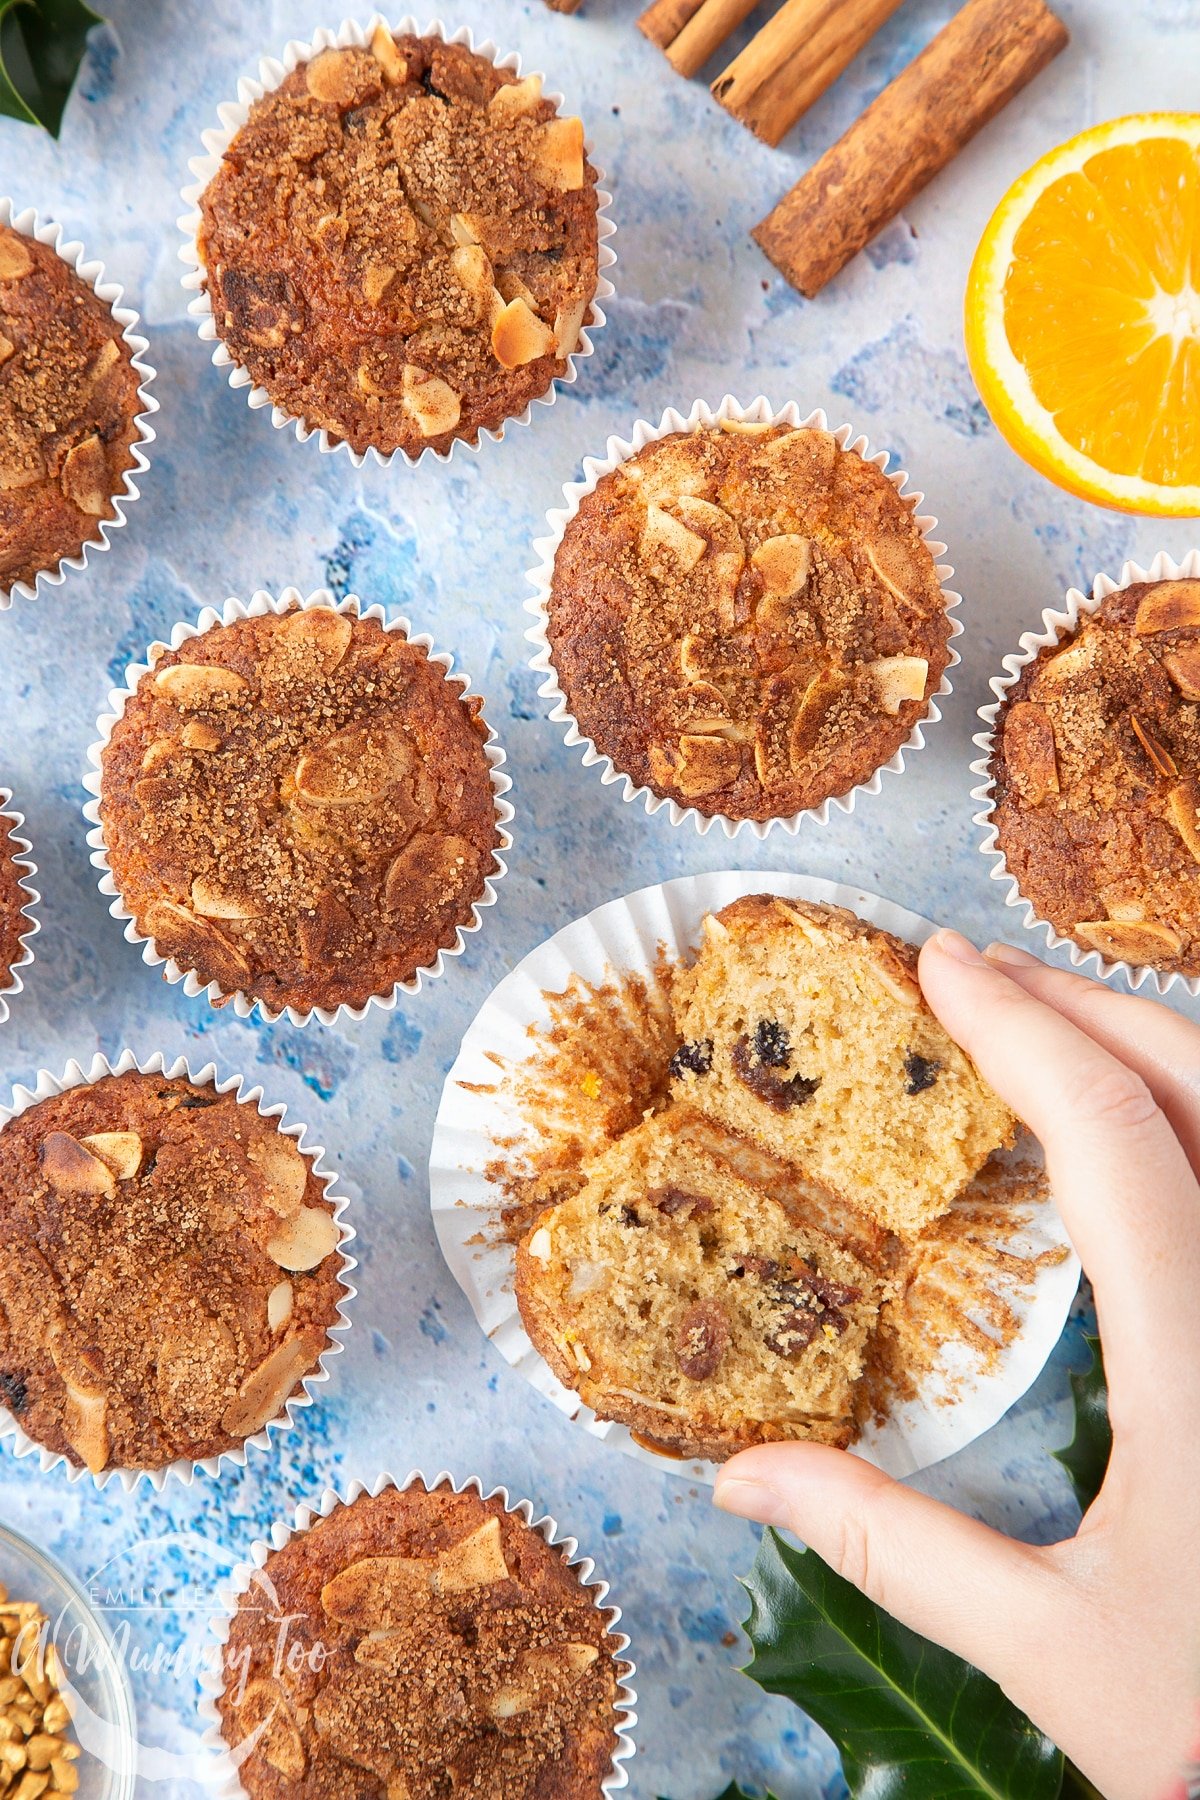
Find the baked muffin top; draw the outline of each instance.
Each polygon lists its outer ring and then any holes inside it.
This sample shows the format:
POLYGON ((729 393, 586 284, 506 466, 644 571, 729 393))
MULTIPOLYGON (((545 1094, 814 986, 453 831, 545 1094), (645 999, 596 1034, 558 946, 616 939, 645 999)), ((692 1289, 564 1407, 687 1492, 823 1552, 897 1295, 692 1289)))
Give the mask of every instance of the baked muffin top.
POLYGON ((410 1800, 444 1800, 451 1791, 487 1800, 598 1800, 616 1745, 614 1719, 617 1676, 604 1616, 561 1554, 500 1503, 444 1486, 359 1496, 267 1556, 263 1572, 278 1603, 266 1608, 257 1585, 242 1595, 227 1638, 225 1691, 218 1702, 224 1737, 232 1748, 262 1730, 238 1774, 252 1800, 377 1800, 385 1794, 410 1800), (287 1654, 276 1660, 280 1615, 289 1618, 287 1654))
POLYGON ((596 172, 584 157, 582 121, 558 117, 535 75, 519 80, 461 45, 407 34, 396 39, 380 25, 367 48, 325 49, 254 104, 201 198, 200 250, 216 328, 231 353, 282 409, 360 450, 442 451, 514 416, 562 374, 589 314, 598 274, 596 172))
POLYGON ((36 578, 99 537, 98 521, 115 517, 111 498, 122 490, 124 472, 134 465, 139 374, 132 366, 132 353, 108 307, 50 246, 0 225, 0 591, 36 578))
POLYGON ((828 432, 730 421, 655 441, 601 480, 570 521, 555 559, 547 629, 558 679, 582 731, 634 781, 701 813, 767 820, 815 806, 867 779, 907 738, 947 666, 949 629, 935 566, 906 502, 877 467, 842 449, 828 432))
POLYGON ((378 622, 319 607, 251 617, 208 630, 160 656, 114 726, 102 758, 100 812, 114 880, 140 931, 186 969, 275 1009, 360 1005, 433 962, 469 920, 491 871, 499 835, 479 698, 468 698, 422 650, 378 622))
POLYGON ((0 815, 0 993, 12 985, 12 969, 22 955, 21 936, 31 929, 31 923, 22 910, 29 898, 21 886, 21 873, 14 860, 17 854, 8 821, 0 815))
POLYGON ((998 844, 1024 898, 1063 935, 1110 958, 1196 976, 1200 970, 1200 579, 1134 585, 1109 596, 1054 647, 1044 647, 1009 691, 997 717, 991 762, 998 844))
POLYGON ((338 1230, 322 1183, 291 1139, 232 1093, 160 1075, 131 1072, 75 1087, 33 1105, 0 1129, 0 1399, 31 1439, 89 1468, 155 1469, 178 1458, 203 1459, 235 1447, 280 1414, 288 1398, 317 1364, 339 1304, 338 1230))

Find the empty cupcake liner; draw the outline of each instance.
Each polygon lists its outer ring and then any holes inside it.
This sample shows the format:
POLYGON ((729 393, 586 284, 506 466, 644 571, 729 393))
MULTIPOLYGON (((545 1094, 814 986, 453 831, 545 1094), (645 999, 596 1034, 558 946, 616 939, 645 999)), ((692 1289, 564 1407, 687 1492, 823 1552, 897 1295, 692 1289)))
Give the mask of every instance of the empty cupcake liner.
POLYGON ((1038 915, 1033 902, 1023 895, 998 844, 998 832, 994 822, 995 792, 990 768, 997 719, 1010 690, 1043 648, 1051 647, 1074 632, 1081 615, 1094 613, 1107 596, 1141 582, 1200 578, 1200 549, 1195 549, 1178 562, 1162 551, 1145 567, 1127 560, 1116 580, 1103 573, 1096 576, 1090 596, 1075 587, 1068 589, 1063 609, 1044 608, 1040 630, 1024 632, 1019 638, 1020 650, 1003 657, 1004 674, 992 677, 989 685, 996 699, 978 709, 978 715, 988 729, 975 735, 973 741, 983 754, 969 765, 981 783, 970 792, 980 809, 972 818, 983 834, 980 849, 990 861, 990 879, 1006 885, 1005 906, 1025 910, 1021 923, 1026 930, 1043 932, 1050 949, 1066 949, 1071 965, 1108 981, 1122 975, 1134 991, 1149 981, 1161 996, 1178 987, 1193 997, 1200 997, 1200 978, 1107 959, 1097 950, 1085 950, 1038 915))
MULTIPOLYGON (((213 345, 211 360, 216 367, 228 370, 229 386, 244 390, 251 411, 269 407, 274 428, 292 427, 299 442, 315 438, 321 454, 342 453, 358 468, 370 457, 382 467, 399 461, 413 467, 428 456, 447 463, 456 452, 478 453, 485 436, 499 443, 510 426, 530 425, 533 405, 553 406, 559 389, 576 382, 579 363, 593 354, 592 335, 607 323, 604 305, 616 292, 608 273, 618 260, 611 242, 617 228, 607 213, 613 198, 603 187, 604 175, 592 156, 590 142, 584 148, 597 172, 598 281, 591 305, 592 320, 581 332, 577 348, 566 360, 568 370, 519 414, 512 415, 493 429, 481 429, 474 443, 457 438, 447 451, 423 450, 414 456, 402 450, 361 452, 275 404, 266 388, 256 384, 218 336, 204 279, 205 269, 198 241, 202 223, 199 202, 233 138, 247 120, 252 105, 266 93, 275 90, 292 70, 328 48, 366 47, 377 25, 398 35, 435 36, 450 44, 458 44, 521 78, 521 58, 515 53, 502 53, 491 40, 477 41, 465 25, 452 32, 440 19, 423 26, 410 15, 394 24, 376 11, 363 23, 348 18, 336 29, 319 29, 310 41, 289 40, 279 58, 263 57, 257 80, 245 76, 238 81, 237 100, 218 107, 219 126, 201 133, 206 154, 189 160, 188 168, 196 179, 180 191, 187 211, 177 222, 186 240, 178 252, 186 267, 182 286, 195 297, 187 304, 202 341, 213 345)), ((561 112, 565 97, 547 89, 543 95, 561 112)))
POLYGON ((254 1106, 261 1116, 278 1120, 281 1133, 291 1138, 324 1185, 324 1197, 334 1203, 334 1218, 339 1228, 340 1285, 344 1292, 315 1369, 303 1379, 301 1392, 289 1398, 282 1412, 236 1448, 196 1461, 179 1459, 158 1469, 109 1468, 95 1475, 29 1437, 8 1408, 0 1406, 0 1442, 7 1442, 18 1459, 36 1453, 43 1474, 61 1466, 71 1482, 90 1480, 99 1491, 116 1480, 128 1494, 144 1483, 159 1493, 170 1477, 189 1487, 199 1473, 217 1480, 226 1468, 245 1467, 251 1449, 266 1451, 272 1447, 272 1438, 295 1428, 300 1413, 315 1402, 318 1390, 330 1379, 329 1363, 341 1352, 352 1321, 347 1309, 358 1291, 349 1278, 358 1261, 347 1249, 357 1234, 344 1216, 348 1198, 332 1189, 336 1173, 325 1161, 324 1147, 306 1143, 308 1127, 302 1123, 285 1125, 287 1105, 266 1102, 261 1085, 248 1086, 245 1075, 218 1076, 216 1064, 210 1061, 196 1071, 183 1055, 170 1060, 160 1051, 143 1060, 126 1048, 114 1062, 98 1052, 86 1066, 72 1059, 60 1077, 41 1069, 32 1088, 16 1084, 9 1104, 0 1107, 0 1130, 40 1101, 74 1088, 133 1071, 186 1079, 198 1085, 212 1085, 220 1095, 232 1091, 239 1102, 254 1106))
POLYGON ((140 377, 138 396, 143 406, 134 420, 139 435, 130 448, 135 464, 123 474, 121 487, 113 497, 114 519, 96 521, 96 536, 88 540, 77 555, 63 558, 53 570, 40 571, 32 584, 21 580, 6 590, 0 585, 0 612, 10 607, 14 598, 32 599, 41 588, 62 585, 68 570, 83 570, 88 566, 89 556, 110 549, 112 534, 127 522, 127 508, 141 496, 135 476, 143 476, 150 466, 144 447, 154 441, 157 434, 148 421, 159 409, 159 401, 148 391, 157 371, 144 359, 149 341, 138 331, 139 315, 131 308, 122 305, 123 288, 105 278, 104 265, 97 259, 86 259, 83 244, 75 239, 64 243, 63 226, 42 219, 33 207, 17 212, 12 198, 0 197, 0 223, 51 247, 74 272, 92 288, 109 309, 132 353, 132 365, 140 377))
MULTIPOLYGON (((776 409, 762 394, 746 406, 727 393, 715 409, 698 399, 686 415, 668 407, 657 426, 639 418, 626 439, 610 435, 603 457, 584 457, 582 481, 564 484, 565 507, 548 512, 549 535, 533 542, 540 561, 527 574, 536 592, 524 605, 537 623, 524 634, 535 649, 529 666, 545 679, 537 692, 550 703, 549 722, 563 726, 566 746, 582 746, 584 767, 599 765, 602 784, 621 783, 624 802, 641 801, 650 816, 665 808, 673 827, 689 819, 703 836, 716 825, 731 839, 743 830, 761 840, 776 827, 794 836, 806 819, 825 825, 834 807, 849 814, 859 794, 875 794, 881 789, 883 773, 903 771, 906 753, 923 747, 925 729, 943 716, 936 700, 953 692, 949 673, 961 660, 953 642, 964 628, 954 615, 962 596, 945 586, 954 573, 951 565, 936 561, 949 621, 949 661, 925 713, 892 758, 873 772, 869 779, 813 808, 767 820, 736 819, 719 813, 707 814, 638 785, 581 731, 559 682, 548 637, 549 610, 555 558, 565 532, 583 497, 593 491, 600 480, 654 441, 676 433, 708 427, 727 419, 831 431, 826 414, 820 408, 804 417, 795 402, 776 409)), ((920 491, 906 492, 908 476, 902 469, 886 477, 913 508, 914 520, 935 560, 944 556, 947 546, 931 537, 939 521, 917 511, 925 497, 920 491)), ((844 424, 831 432, 841 446, 887 473, 888 452, 871 450, 868 439, 844 424)))
POLYGON ((292 586, 275 596, 258 589, 248 603, 230 597, 220 610, 206 606, 194 625, 182 622, 173 627, 168 645, 157 640, 148 647, 146 661, 132 664, 126 669, 124 686, 109 693, 109 709, 97 721, 98 739, 88 749, 89 770, 83 775, 83 787, 95 797, 83 806, 84 815, 92 827, 87 836, 93 866, 100 871, 99 892, 111 898, 110 914, 125 923, 125 939, 141 945, 144 963, 162 969, 164 979, 173 984, 183 982, 188 997, 204 996, 212 1006, 231 1003, 238 1018, 249 1018, 256 1008, 262 1020, 272 1024, 285 1017, 295 1027, 314 1019, 327 1026, 342 1018, 360 1020, 373 1005, 391 1011, 403 995, 414 996, 424 984, 444 974, 448 961, 464 953, 467 938, 482 927, 482 910, 495 904, 499 880, 508 872, 502 852, 511 849, 512 837, 507 828, 515 813, 506 796, 513 783, 502 771, 507 757, 489 724, 484 743, 495 801, 498 841, 493 853, 498 868, 485 881, 483 894, 473 904, 469 921, 458 927, 453 945, 439 951, 436 960, 388 991, 373 995, 361 1006, 316 1007, 304 1013, 291 1005, 276 1011, 240 991, 226 991, 215 981, 204 984, 195 972, 162 955, 153 940, 142 933, 122 897, 112 873, 100 812, 102 758, 113 728, 141 680, 167 648, 172 650, 216 625, 270 613, 280 614, 295 606, 307 609, 323 607, 364 619, 377 619, 385 630, 399 632, 428 657, 465 696, 473 690, 469 676, 454 670, 452 655, 434 649, 432 636, 415 633, 408 618, 399 616, 389 621, 381 605, 366 606, 355 594, 337 600, 328 589, 319 589, 305 597, 292 586))
POLYGON ((18 885, 27 899, 20 912, 29 922, 18 938, 19 954, 6 975, 0 968, 0 980, 5 984, 0 990, 0 1025, 6 1022, 10 1014, 10 1001, 23 990, 24 983, 21 972, 35 961, 32 940, 41 928, 35 913, 42 897, 32 884, 38 872, 31 855, 32 845, 21 833, 25 824, 24 816, 10 805, 13 795, 8 788, 0 788, 0 857, 8 855, 18 875, 18 885))
MULTIPOLYGON (((474 1491, 484 1499, 499 1498, 505 1511, 516 1515, 550 1545, 557 1548, 604 1615, 617 1667, 616 1726, 617 1746, 613 1754, 611 1772, 600 1785, 603 1796, 612 1796, 629 1785, 628 1762, 634 1756, 637 1696, 630 1684, 637 1669, 626 1653, 631 1640, 617 1628, 622 1617, 619 1606, 605 1606, 609 1584, 594 1575, 594 1559, 580 1554, 577 1539, 561 1534, 557 1521, 547 1513, 539 1516, 529 1499, 512 1500, 503 1486, 487 1487, 478 1475, 459 1480, 445 1470, 429 1478, 414 1469, 401 1480, 383 1472, 369 1484, 355 1480, 342 1493, 327 1487, 315 1507, 304 1503, 296 1508, 293 1523, 275 1522, 269 1540, 257 1540, 251 1545, 249 1561, 238 1564, 219 1596, 222 1614, 212 1620, 212 1631, 223 1654, 239 1599, 270 1555, 338 1509, 367 1494, 373 1497, 391 1488, 402 1492, 417 1484, 429 1492, 447 1482, 455 1493, 474 1491)), ((200 1742, 213 1752, 211 1771, 206 1772, 205 1785, 221 1800, 234 1800, 246 1792, 240 1780, 237 1759, 222 1736, 218 1701, 225 1688, 223 1666, 201 1673, 199 1715, 206 1728, 200 1742)))
MULTIPOLYGON (((704 917, 743 895, 765 892, 848 908, 873 925, 919 945, 937 928, 932 922, 862 889, 794 873, 729 871, 680 878, 649 886, 601 906, 556 933, 526 956, 493 990, 471 1023, 443 1087, 430 1153, 430 1196, 434 1227, 444 1257, 484 1332, 506 1362, 580 1428, 662 1473, 711 1484, 717 1465, 657 1452, 613 1421, 600 1421, 575 1392, 561 1384, 528 1338, 514 1297, 515 1251, 496 1228, 507 1197, 491 1172, 498 1160, 529 1139, 529 1123, 514 1105, 502 1072, 527 1062, 532 1038, 550 1022, 548 997, 561 994, 573 980, 600 987, 619 974, 639 976, 653 994, 662 958, 677 964, 695 952, 704 917)), ((1003 1248, 1022 1255, 1067 1249, 1063 1261, 1039 1269, 1031 1294, 1004 1293, 1021 1324, 994 1367, 982 1372, 967 1345, 946 1348, 943 1370, 923 1380, 914 1399, 896 1404, 885 1424, 868 1426, 852 1450, 898 1479, 918 1472, 963 1448, 998 1422, 1032 1385, 1059 1340, 1078 1286, 1081 1267, 1051 1200, 1003 1248)), ((1037 1155, 1030 1139, 1024 1153, 1037 1155)))

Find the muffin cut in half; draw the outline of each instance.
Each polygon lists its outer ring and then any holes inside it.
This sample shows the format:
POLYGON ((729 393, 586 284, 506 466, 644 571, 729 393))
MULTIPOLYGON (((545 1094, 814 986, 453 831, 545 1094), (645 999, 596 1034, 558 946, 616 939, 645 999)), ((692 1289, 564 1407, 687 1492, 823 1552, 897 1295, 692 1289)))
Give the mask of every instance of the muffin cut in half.
POLYGON ((762 1186, 751 1184, 716 1150, 710 1125, 677 1106, 627 1133, 595 1162, 583 1190, 546 1213, 518 1248, 516 1293, 528 1335, 556 1375, 603 1419, 614 1419, 676 1455, 723 1458, 748 1445, 781 1439, 809 1439, 842 1445, 852 1440, 851 1393, 880 1300, 880 1281, 862 1262, 762 1186))
POLYGON ((1016 1120, 939 1023, 920 993, 914 948, 843 909, 764 894, 743 897, 706 919, 698 959, 675 980, 672 1003, 681 1044, 670 1065, 676 1095, 781 1157, 902 1236, 918 1233, 946 1208, 994 1150, 1012 1140, 1016 1120))

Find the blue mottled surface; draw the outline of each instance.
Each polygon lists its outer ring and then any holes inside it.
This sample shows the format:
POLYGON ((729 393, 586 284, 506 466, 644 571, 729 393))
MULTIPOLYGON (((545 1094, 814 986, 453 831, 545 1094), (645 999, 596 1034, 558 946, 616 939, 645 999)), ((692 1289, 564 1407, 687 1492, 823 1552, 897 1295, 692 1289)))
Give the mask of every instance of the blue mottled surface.
MULTIPOLYGON (((0 1036, 0 1074, 7 1083, 98 1049, 182 1052, 259 1079, 327 1144, 353 1199, 362 1262, 356 1327, 327 1399, 280 1448, 239 1476, 131 1500, 0 1458, 0 1513, 85 1576, 115 1555, 117 1570, 173 1591, 157 1626, 167 1649, 201 1642, 216 1565, 194 1545, 159 1543, 166 1532, 194 1529, 232 1553, 328 1481, 420 1464, 501 1480, 557 1515, 601 1561, 634 1637, 642 1715, 632 1789, 639 1799, 708 1800, 735 1774, 788 1800, 836 1800, 844 1791, 829 1744, 783 1701, 768 1701, 736 1672, 752 1529, 714 1515, 697 1489, 651 1472, 573 1430, 490 1352, 434 1247, 423 1174, 437 1095, 464 1027, 491 986, 530 947, 583 910, 644 882, 732 862, 730 846, 621 805, 543 723, 522 640, 528 542, 581 458, 641 414, 731 390, 825 406, 897 454, 940 515, 965 598, 964 662, 946 718, 904 776, 825 829, 736 849, 737 862, 853 880, 983 937, 1016 930, 976 853, 967 794, 973 713, 1002 654, 1063 589, 1131 556, 1186 549, 1193 529, 1124 519, 1068 501, 1018 463, 985 420, 963 362, 958 309, 970 253, 991 208, 1011 179, 1054 141, 1118 111, 1192 106, 1200 35, 1198 0, 1104 0, 1064 4, 1074 45, 816 304, 801 303, 760 257, 746 230, 943 20, 947 0, 910 0, 779 152, 767 151, 668 67, 634 30, 635 0, 590 0, 577 18, 556 17, 532 0, 467 0, 456 17, 526 55, 583 113, 616 197, 619 298, 576 387, 503 443, 444 467, 360 471, 276 432, 225 386, 186 320, 176 252, 177 192, 203 127, 260 55, 337 18, 310 0, 209 0, 204 6, 106 0, 114 23, 96 34, 59 145, 0 120, 0 188, 58 218, 123 282, 147 325, 162 407, 152 470, 128 528, 86 575, 0 618, 0 772, 28 816, 46 897, 37 963, 0 1036), (107 915, 86 859, 78 777, 109 684, 149 640, 230 591, 327 583, 408 612, 475 676, 510 755, 518 811, 512 873, 466 956, 413 1003, 337 1031, 262 1028, 208 1011, 150 973, 107 915)), ((1047 1540, 1074 1522, 1066 1481, 1045 1450, 1066 1435, 1066 1366, 1080 1351, 1076 1328, 1018 1412, 920 1485, 1030 1539, 1047 1540)), ((143 1738, 187 1760, 195 1681, 187 1670, 136 1677, 143 1738)), ((200 1792, 169 1756, 143 1791, 179 1797, 200 1792)))

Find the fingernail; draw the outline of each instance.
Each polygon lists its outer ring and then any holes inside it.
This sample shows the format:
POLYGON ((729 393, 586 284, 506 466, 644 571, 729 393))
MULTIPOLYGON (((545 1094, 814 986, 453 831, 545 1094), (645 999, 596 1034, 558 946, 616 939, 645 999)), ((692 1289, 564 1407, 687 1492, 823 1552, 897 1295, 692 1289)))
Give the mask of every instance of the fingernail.
POLYGON ((958 932, 948 928, 940 928, 934 935, 933 941, 938 949, 948 956, 964 964, 975 966, 982 965, 984 959, 974 945, 958 932))
POLYGON ((754 1520, 765 1525, 787 1527, 790 1521, 790 1512, 786 1499, 776 1490, 762 1483, 731 1477, 723 1479, 718 1476, 713 1495, 714 1503, 718 1508, 736 1516, 754 1520))
POLYGON ((1037 958, 1021 948, 997 941, 989 945, 984 952, 984 956, 987 961, 998 964, 1024 968, 1037 968, 1043 966, 1037 958))

